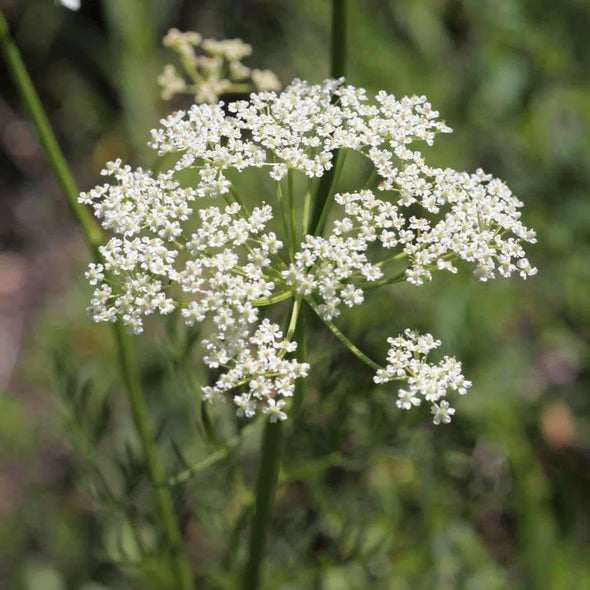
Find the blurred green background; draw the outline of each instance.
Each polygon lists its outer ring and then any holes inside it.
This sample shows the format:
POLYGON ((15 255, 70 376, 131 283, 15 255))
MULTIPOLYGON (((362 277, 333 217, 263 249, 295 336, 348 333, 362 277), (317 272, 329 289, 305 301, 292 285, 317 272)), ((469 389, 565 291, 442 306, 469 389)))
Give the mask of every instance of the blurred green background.
MULTIPOLYGON (((524 222, 538 231, 538 244, 528 250, 540 273, 526 283, 518 279, 481 284, 470 277, 438 275, 428 287, 393 286, 371 297, 368 304, 339 318, 338 325, 375 358, 383 358, 386 337, 409 327, 429 331, 444 342, 444 353, 458 356, 474 385, 469 395, 456 401, 457 413, 451 426, 433 427, 426 408, 403 414, 394 407, 395 392, 371 384, 370 373, 319 326, 313 334, 312 375, 303 413, 289 432, 268 557, 268 589, 590 589, 590 396, 590 3, 582 0, 364 0, 351 3, 349 82, 372 91, 426 95, 456 133, 440 138, 428 157, 442 165, 471 170, 480 167, 504 179, 525 204, 524 222)), ((31 590, 90 590, 164 587, 168 581, 153 550, 150 496, 113 356, 110 330, 92 324, 84 311, 90 292, 81 276, 88 256, 5 70, 0 63, 0 571, 0 588, 31 590)), ((103 162, 121 156, 136 165, 150 165, 154 157, 145 146, 149 129, 173 106, 160 102, 155 77, 172 56, 159 43, 170 26, 216 38, 241 37, 255 47, 247 65, 272 68, 286 84, 295 76, 317 82, 328 75, 330 2, 317 0, 102 0, 83 0, 80 12, 71 12, 48 0, 1 0, 5 14, 82 189, 95 185, 103 162)), ((257 459, 257 427, 227 458, 173 489, 185 539, 202 588, 233 588, 242 562, 257 459)), ((192 373, 202 371, 191 348, 195 336, 174 322, 150 327, 149 337, 136 339, 152 415, 169 474, 216 451, 220 443, 206 434, 192 373)), ((231 435, 235 427, 227 407, 211 415, 217 440, 231 435)))

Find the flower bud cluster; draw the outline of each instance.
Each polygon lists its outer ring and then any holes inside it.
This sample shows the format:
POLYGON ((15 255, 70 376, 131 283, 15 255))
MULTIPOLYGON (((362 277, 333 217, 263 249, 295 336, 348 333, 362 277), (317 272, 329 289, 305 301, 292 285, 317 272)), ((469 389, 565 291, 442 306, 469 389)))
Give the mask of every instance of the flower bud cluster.
POLYGON ((431 334, 421 335, 414 331, 406 329, 403 336, 387 339, 390 346, 387 356, 387 364, 385 368, 378 370, 374 378, 374 383, 387 383, 394 380, 406 382, 407 388, 398 390, 397 408, 408 410, 420 405, 423 398, 431 403, 434 424, 449 423, 455 411, 444 398, 449 391, 456 391, 463 396, 471 386, 471 382, 465 379, 462 373, 461 363, 454 358, 446 356, 436 365, 427 362, 429 353, 440 346, 441 342, 433 338, 431 334))
POLYGON ((169 100, 178 94, 193 94, 197 103, 214 103, 224 94, 235 92, 245 93, 253 90, 260 91, 280 91, 281 85, 275 74, 269 70, 252 69, 241 62, 252 53, 252 47, 240 39, 215 40, 211 39, 202 39, 201 35, 195 32, 182 32, 173 27, 164 38, 163 44, 177 53, 185 73, 191 81, 189 83, 172 64, 167 64, 157 80, 161 88, 161 97, 165 100, 169 100), (202 50, 202 54, 197 54, 198 47, 202 50))

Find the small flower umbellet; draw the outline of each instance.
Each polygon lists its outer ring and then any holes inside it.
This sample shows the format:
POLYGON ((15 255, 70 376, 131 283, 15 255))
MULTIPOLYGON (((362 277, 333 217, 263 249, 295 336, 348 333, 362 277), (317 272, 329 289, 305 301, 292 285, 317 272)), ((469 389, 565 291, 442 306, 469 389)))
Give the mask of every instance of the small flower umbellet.
POLYGON ((216 103, 221 95, 232 93, 246 93, 252 91, 278 91, 282 87, 275 74, 269 70, 252 69, 242 63, 243 59, 251 55, 252 47, 240 39, 229 39, 221 40, 207 39, 203 40, 200 34, 195 32, 182 32, 172 27, 163 40, 164 45, 178 54, 182 68, 182 73, 178 71, 174 65, 167 64, 157 80, 161 88, 161 99, 168 100, 179 94, 193 95, 197 103, 216 103))
MULTIPOLYGON (((103 172, 112 181, 81 195, 81 202, 91 205, 104 228, 115 234, 100 250, 104 263, 90 266, 86 276, 95 289, 90 308, 95 321, 122 321, 131 333, 141 333, 145 316, 179 311, 188 326, 209 320, 214 332, 203 342, 205 364, 221 371, 216 383, 203 389, 203 398, 213 403, 232 391, 238 415, 251 419, 259 410, 273 421, 286 419, 296 380, 306 375, 310 365, 295 361, 294 322, 284 334, 275 322, 260 318, 259 309, 292 298, 297 305, 305 300, 344 343, 348 342, 331 321, 345 308, 364 304, 366 290, 404 280, 416 286, 432 280, 434 271, 457 272, 459 262, 472 265, 475 276, 484 281, 517 273, 524 279, 537 271, 528 262, 522 244, 535 241, 535 233, 521 224, 521 203, 503 182, 479 170, 473 174, 429 166, 416 144, 432 145, 437 134, 450 132, 424 97, 396 97, 380 91, 372 101, 363 90, 331 79, 315 86, 296 79, 284 92, 265 91, 251 94, 249 101, 196 105, 169 115, 153 133, 150 145, 159 155, 176 154, 174 166, 158 174, 112 161, 103 172), (365 158, 371 173, 366 184, 334 195, 329 216, 322 215, 317 227, 309 227, 314 182, 333 167, 334 151, 355 152, 365 158), (276 198, 247 210, 239 193, 240 172, 251 168, 262 170, 276 198), (307 180, 303 194, 296 194, 294 176, 307 180), (276 220, 282 229, 280 236, 270 229, 276 220), (195 180, 188 187, 185 179, 187 173, 195 180)), ((350 343, 349 348, 376 371, 375 382, 403 381, 406 387, 398 390, 397 407, 408 410, 425 400, 432 405, 433 423, 449 423, 454 412, 445 399, 449 391, 464 394, 471 385, 462 374, 461 362, 446 356, 437 365, 426 362, 430 352, 441 344, 432 337, 407 330, 402 337, 391 338, 385 367, 370 360, 350 343)), ((201 39, 172 32, 169 44, 188 60, 201 39)), ((244 47, 211 45, 208 51, 236 60, 246 55, 244 47)))
POLYGON ((430 364, 425 361, 432 350, 440 346, 441 342, 435 339, 429 334, 421 335, 410 330, 405 330, 404 335, 387 339, 390 346, 387 356, 387 365, 383 369, 378 370, 374 378, 375 383, 387 383, 393 380, 405 381, 408 389, 400 389, 398 393, 397 407, 408 410, 420 404, 423 398, 432 404, 432 410, 435 424, 450 422, 450 416, 456 411, 450 407, 446 399, 438 403, 449 391, 456 391, 463 396, 471 386, 471 382, 465 379, 462 373, 461 363, 454 358, 445 356, 437 365, 430 364))

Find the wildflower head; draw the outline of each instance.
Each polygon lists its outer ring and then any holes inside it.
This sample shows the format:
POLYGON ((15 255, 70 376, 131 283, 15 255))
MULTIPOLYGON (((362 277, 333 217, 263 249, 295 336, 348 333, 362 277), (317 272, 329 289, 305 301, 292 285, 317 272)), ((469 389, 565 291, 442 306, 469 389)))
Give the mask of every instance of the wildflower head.
POLYGON ((463 377, 461 364, 453 357, 446 357, 436 365, 426 362, 431 351, 440 346, 441 342, 434 339, 430 333, 422 335, 410 330, 405 330, 404 335, 387 339, 390 346, 387 356, 387 365, 376 373, 374 379, 375 383, 387 383, 391 381, 404 381, 407 388, 398 390, 397 408, 408 410, 420 405, 423 399, 432 404, 433 420, 435 424, 448 423, 455 411, 444 398, 449 391, 456 391, 463 396, 471 386, 471 382, 463 377))
MULTIPOLYGON (((330 327, 343 309, 363 304, 367 290, 402 280, 419 286, 439 271, 456 272, 460 264, 469 266, 481 281, 516 273, 525 278, 536 272, 525 256, 523 243, 535 241, 535 233, 524 226, 519 215, 522 204, 504 183, 480 170, 470 173, 429 166, 419 147, 432 144, 438 134, 451 132, 423 96, 398 98, 381 91, 371 100, 364 90, 331 79, 315 86, 296 79, 283 93, 268 91, 251 94, 249 101, 193 105, 190 109, 170 114, 152 134, 151 146, 161 155, 172 154, 177 158, 170 168, 158 173, 113 162, 102 171, 111 181, 80 195, 114 237, 101 248, 103 263, 89 268, 87 278, 95 288, 90 310, 96 321, 122 321, 132 333, 141 333, 146 315, 179 311, 188 326, 208 320, 213 332, 203 342, 205 364, 221 371, 216 383, 204 392, 208 401, 215 401, 232 389, 239 415, 251 418, 259 410, 273 420, 283 420, 297 379, 307 374, 308 365, 294 361, 293 328, 283 332, 276 323, 260 316, 259 309, 291 298, 298 305, 305 299, 330 327), (370 170, 369 181, 334 195, 329 225, 311 228, 309 221, 313 182, 333 167, 334 151, 359 153, 370 170), (268 187, 260 191, 271 198, 249 210, 240 197, 240 174, 251 168, 260 170, 268 187), (295 176, 308 188, 297 193, 295 176), (180 181, 188 175, 194 182, 180 181)), ((425 360, 438 341, 407 331, 403 337, 391 339, 387 365, 377 371, 376 382, 405 381, 405 389, 399 389, 397 406, 407 410, 426 400, 433 405, 435 423, 449 421, 453 411, 443 399, 449 390, 464 393, 471 384, 462 377, 461 364, 448 356, 435 366, 425 360)), ((212 60, 222 57, 236 64, 248 52, 242 44, 201 43, 212 60)), ((202 40, 172 32, 168 44, 187 57, 202 40)))

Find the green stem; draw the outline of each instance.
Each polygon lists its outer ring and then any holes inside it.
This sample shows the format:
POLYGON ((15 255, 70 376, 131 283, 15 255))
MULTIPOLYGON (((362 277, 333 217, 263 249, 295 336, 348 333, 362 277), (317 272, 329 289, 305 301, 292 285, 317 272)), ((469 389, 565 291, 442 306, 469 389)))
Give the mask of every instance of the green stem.
POLYGON ((255 301, 254 301, 253 305, 260 307, 274 304, 290 298, 292 294, 291 290, 287 290, 272 296, 268 298, 261 298, 255 301))
POLYGON ((361 190, 363 190, 370 189, 374 183, 378 173, 376 168, 373 168, 361 190))
POLYGON ((310 296, 306 301, 322 321, 338 339, 343 344, 358 358, 363 362, 376 371, 377 371, 383 368, 371 359, 359 349, 329 320, 322 317, 317 304, 310 296))
POLYGON ((277 200, 280 211, 285 237, 287 244, 290 259, 293 260, 294 254, 294 239, 292 239, 290 230, 290 226, 288 217, 288 213, 285 206, 281 182, 277 180, 276 186, 276 190, 277 200))
POLYGON ((245 214, 246 218, 250 217, 250 212, 248 208, 239 194, 232 185, 231 187, 230 185, 230 191, 232 195, 238 204, 240 205, 242 213, 245 214))
POLYGON ((188 466, 188 468, 158 484, 158 486, 174 486, 184 482, 190 479, 200 472, 215 464, 229 456, 234 449, 242 442, 247 435, 249 435, 256 425, 256 423, 252 423, 247 426, 237 435, 231 438, 225 442, 223 447, 212 453, 196 464, 188 466))
POLYGON ((302 239, 304 240, 308 232, 309 226, 310 217, 311 199, 312 194, 311 191, 311 182, 309 182, 307 190, 305 194, 304 199, 302 219, 302 239))
MULTIPOLYGON (((251 531, 248 559, 242 580, 242 590, 255 590, 259 589, 267 534, 278 480, 283 447, 282 422, 271 423, 267 421, 264 431, 259 471, 256 488, 256 497, 255 508, 251 531)), ((285 339, 290 340, 298 331, 298 327, 303 318, 300 314, 302 306, 302 297, 297 297, 294 301, 285 339)), ((300 355, 299 345, 302 345, 303 354, 305 354, 305 347, 302 342, 298 342, 298 353, 300 355)))
MULTIPOLYGON (((303 302, 299 312, 299 318, 294 335, 294 339, 297 343, 297 349, 295 353, 295 357, 298 362, 303 363, 307 362, 306 321, 306 313, 305 306, 303 302)), ((294 418, 298 416, 302 408, 305 392, 307 388, 307 378, 300 378, 295 381, 295 388, 291 411, 294 418)))
POLYGON ((331 70, 330 74, 332 78, 339 78, 346 75, 347 52, 347 38, 348 0, 332 0, 332 19, 331 42, 331 70))
MULTIPOLYGON (((242 582, 242 590, 258 590, 260 583, 261 569, 271 511, 277 484, 283 445, 281 422, 273 423, 267 422, 263 436, 261 462, 256 489, 256 500, 254 517, 252 525, 248 559, 242 582)), ((332 0, 331 77, 336 78, 344 76, 346 60, 346 40, 347 0, 332 0)), ((311 220, 311 225, 317 235, 319 222, 325 218, 324 210, 333 188, 336 167, 338 160, 338 150, 333 155, 334 165, 321 179, 316 195, 311 220)), ((287 339, 295 335, 298 342, 297 358, 303 362, 306 357, 306 352, 303 313, 300 317, 301 305, 301 298, 296 298, 287 332, 287 339)), ((288 223, 279 182, 277 195, 283 216, 286 237, 289 238, 289 224, 294 233, 289 241, 291 259, 293 254, 295 236, 294 221, 288 223)), ((298 410, 301 404, 305 384, 299 384, 300 389, 294 401, 294 411, 298 410)), ((304 202, 303 225, 306 230, 308 213, 304 202)), ((292 178, 288 178, 290 196, 292 192, 292 178)), ((291 215, 294 215, 293 203, 291 201, 291 215)))
POLYGON ((390 263, 404 258, 408 256, 406 252, 403 251, 399 253, 381 261, 376 263, 375 266, 380 267, 384 266, 390 263))
POLYGON ((287 174, 288 192, 289 220, 291 233, 294 244, 293 245, 295 249, 297 242, 297 236, 295 215, 294 192, 294 184, 293 171, 290 167, 287 174))
MULTIPOLYGON (((72 174, 56 139, 45 112, 17 48, 9 36, 8 25, 2 12, 0 10, 0 49, 22 99, 28 110, 39 137, 40 142, 48 158, 55 175, 62 189, 68 205, 85 238, 95 260, 100 263, 101 257, 98 248, 102 240, 102 233, 87 210, 78 201, 79 192, 72 174)), ((131 350, 122 323, 118 322, 113 326, 118 349, 118 355, 135 425, 139 434, 151 483, 155 484, 161 480, 161 469, 156 456, 155 445, 151 432, 144 395, 139 380, 137 368, 132 358, 131 350)), ((172 498, 169 490, 163 488, 155 490, 155 497, 162 529, 169 547, 171 563, 179 590, 190 590, 194 588, 189 562, 181 550, 181 536, 175 516, 172 498)))
POLYGON ((344 167, 345 160, 348 152, 337 150, 339 152, 335 158, 335 164, 336 170, 333 176, 331 177, 330 182, 322 210, 319 218, 314 226, 316 235, 321 234, 326 221, 329 210, 332 203, 332 199, 342 171, 344 167))
MULTIPOLYGON (((348 0, 332 0, 331 50, 331 56, 330 77, 339 78, 346 75, 347 52, 347 26, 348 0)), ((339 150, 334 150, 333 155, 333 167, 323 174, 315 196, 311 227, 315 229, 314 234, 316 235, 321 231, 320 220, 326 216, 325 210, 334 181, 335 171, 338 161, 339 150)), ((333 96, 333 101, 337 98, 333 96)))
POLYGON ((79 193, 75 181, 56 139, 37 93, 34 87, 18 49, 9 35, 8 25, 2 12, 0 10, 0 50, 22 100, 27 109, 38 134, 39 140, 48 158, 71 212, 82 231, 95 257, 98 258, 98 247, 102 241, 102 232, 87 209, 77 202, 79 193))
POLYGON ((406 280, 406 272, 405 270, 393 276, 384 278, 376 281, 368 281, 360 283, 354 283, 354 286, 363 289, 369 289, 378 287, 399 282, 402 282, 406 280))
POLYGON ((297 296, 293 304, 290 320, 289 324, 287 329, 286 338, 289 342, 293 337, 297 327, 299 315, 301 308, 302 304, 302 300, 300 296, 297 296))
POLYGON ((158 460, 156 446, 151 430, 147 408, 143 391, 141 387, 138 370, 132 355, 131 347, 123 326, 121 322, 117 322, 114 326, 118 350, 118 357, 134 421, 139 434, 150 481, 154 484, 154 493, 156 505, 164 535, 168 545, 167 549, 171 559, 179 589, 186 590, 194 588, 190 565, 182 550, 182 540, 175 514, 173 502, 170 490, 156 485, 163 480, 163 470, 158 460))
POLYGON ((249 554, 241 585, 243 590, 258 590, 260 583, 261 573, 269 522, 275 495, 278 479, 283 446, 282 422, 278 421, 274 423, 267 421, 264 430, 259 472, 256 487, 256 498, 252 526, 250 536, 249 554))

